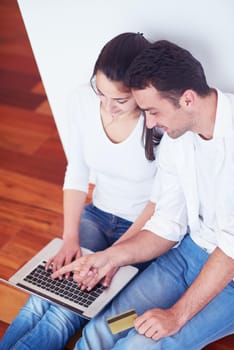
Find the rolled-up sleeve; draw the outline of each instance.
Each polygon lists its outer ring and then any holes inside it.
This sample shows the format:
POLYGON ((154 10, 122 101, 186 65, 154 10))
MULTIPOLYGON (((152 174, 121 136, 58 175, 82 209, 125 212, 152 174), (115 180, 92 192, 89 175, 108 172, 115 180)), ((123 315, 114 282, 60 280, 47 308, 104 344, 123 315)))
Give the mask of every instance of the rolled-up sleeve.
POLYGON ((187 211, 185 198, 177 174, 176 167, 173 160, 174 154, 170 152, 170 147, 165 136, 159 150, 158 170, 155 179, 151 197, 152 202, 156 203, 156 209, 154 214, 149 221, 145 224, 144 229, 152 232, 166 239, 174 241, 179 241, 183 238, 187 231, 187 211))
POLYGON ((229 219, 223 220, 219 220, 218 227, 217 239, 219 248, 228 256, 234 259, 234 213, 229 219))
POLYGON ((217 191, 217 196, 216 221, 216 234, 217 244, 220 249, 228 256, 234 259, 234 150, 228 147, 229 155, 225 160, 219 178, 219 183, 217 191))

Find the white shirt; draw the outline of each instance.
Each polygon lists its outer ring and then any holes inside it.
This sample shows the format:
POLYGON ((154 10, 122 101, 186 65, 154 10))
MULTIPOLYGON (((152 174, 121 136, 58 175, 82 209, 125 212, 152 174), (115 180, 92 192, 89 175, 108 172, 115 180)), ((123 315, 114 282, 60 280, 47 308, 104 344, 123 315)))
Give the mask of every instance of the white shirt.
POLYGON ((68 151, 68 164, 64 184, 64 189, 75 189, 87 192, 90 173, 94 176, 96 186, 93 193, 93 204, 102 210, 121 217, 130 221, 134 221, 141 212, 149 200, 153 182, 156 172, 156 161, 148 161, 145 156, 144 146, 142 140, 142 134, 144 117, 141 115, 137 124, 127 139, 119 143, 114 143, 106 136, 102 123, 100 113, 100 100, 88 85, 79 89, 74 95, 72 99, 69 123, 70 135, 70 145, 68 151))
POLYGON ((159 167, 151 200, 157 202, 157 208, 155 214, 146 224, 144 228, 156 233, 164 238, 175 241, 180 241, 186 233, 189 225, 191 237, 198 245, 210 253, 218 246, 229 256, 234 258, 234 95, 218 92, 218 100, 215 125, 213 139, 208 141, 202 140, 196 133, 188 132, 177 139, 172 139, 167 135, 163 136, 158 157, 159 167))

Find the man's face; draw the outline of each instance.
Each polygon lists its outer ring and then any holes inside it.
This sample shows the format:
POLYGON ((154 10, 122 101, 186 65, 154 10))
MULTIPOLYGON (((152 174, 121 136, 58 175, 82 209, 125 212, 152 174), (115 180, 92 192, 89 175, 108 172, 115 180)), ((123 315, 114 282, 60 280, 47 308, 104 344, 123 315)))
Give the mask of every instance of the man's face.
POLYGON ((146 115, 146 126, 150 129, 156 126, 162 128, 171 138, 176 138, 182 135, 187 131, 192 130, 192 120, 191 116, 181 104, 177 108, 172 102, 165 98, 161 97, 160 93, 152 86, 146 88, 141 90, 132 90, 133 95, 138 105, 141 109, 145 111, 146 115))

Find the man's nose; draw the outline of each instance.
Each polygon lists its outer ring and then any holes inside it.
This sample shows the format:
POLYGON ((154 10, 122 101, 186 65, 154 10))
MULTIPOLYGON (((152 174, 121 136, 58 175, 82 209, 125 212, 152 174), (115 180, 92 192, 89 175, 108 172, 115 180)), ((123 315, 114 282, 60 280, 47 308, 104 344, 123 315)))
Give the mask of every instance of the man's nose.
POLYGON ((151 115, 146 112, 146 127, 150 129, 156 126, 157 122, 156 121, 156 117, 153 115, 151 115))

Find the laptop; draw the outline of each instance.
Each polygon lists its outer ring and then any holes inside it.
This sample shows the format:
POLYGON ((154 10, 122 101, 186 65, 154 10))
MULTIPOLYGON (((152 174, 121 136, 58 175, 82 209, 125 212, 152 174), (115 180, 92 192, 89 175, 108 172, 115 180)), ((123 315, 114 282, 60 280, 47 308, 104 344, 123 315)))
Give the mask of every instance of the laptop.
MULTIPOLYGON (((52 280, 51 275, 52 271, 45 271, 45 265, 49 258, 57 253, 62 244, 62 239, 56 238, 50 242, 30 260, 24 265, 6 282, 15 287, 43 298, 50 302, 55 303, 67 308, 85 318, 90 319, 96 315, 118 294, 137 273, 138 269, 132 266, 124 266, 119 268, 112 281, 110 286, 107 288, 100 284, 90 291, 81 291, 73 280, 72 276, 68 279, 60 279, 52 280)), ((84 255, 92 252, 84 248, 81 249, 84 255)))

